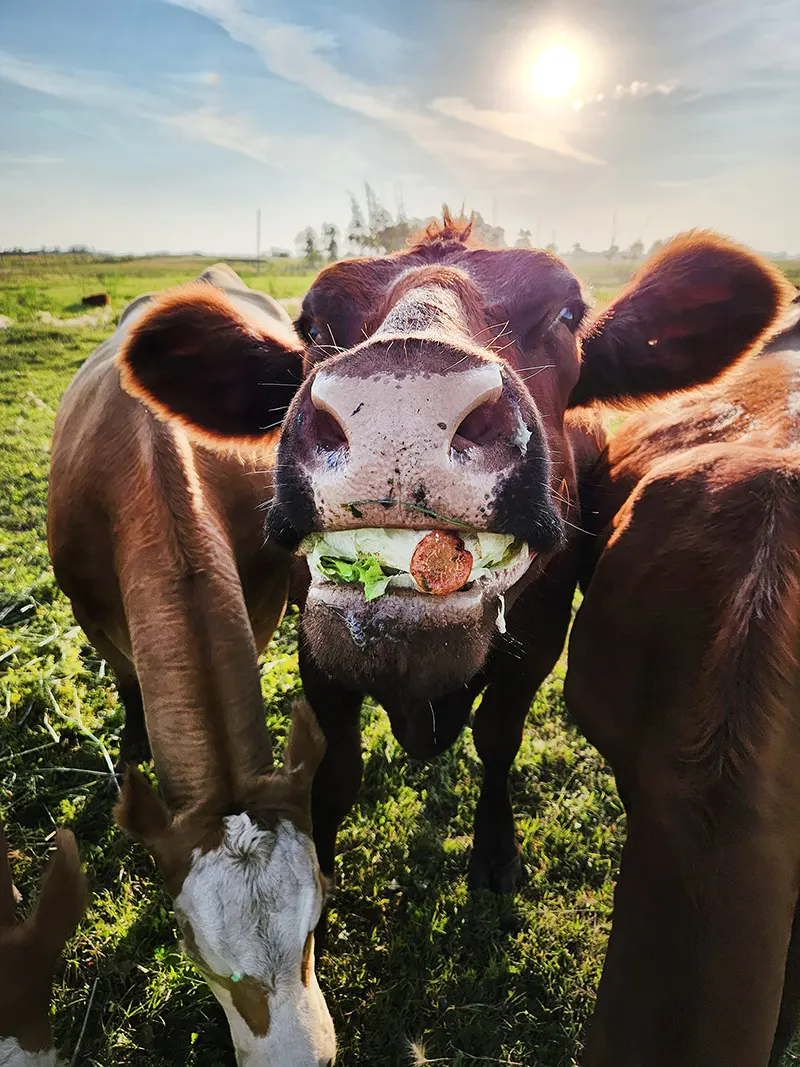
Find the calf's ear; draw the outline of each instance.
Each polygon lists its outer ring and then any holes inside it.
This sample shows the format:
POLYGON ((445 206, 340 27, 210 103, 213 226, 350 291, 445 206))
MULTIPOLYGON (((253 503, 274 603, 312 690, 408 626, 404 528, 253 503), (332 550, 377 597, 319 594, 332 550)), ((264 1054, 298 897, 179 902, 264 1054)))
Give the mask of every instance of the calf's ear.
POLYGON ((712 380, 751 348, 764 336, 791 298, 791 286, 775 266, 740 245, 709 231, 692 231, 675 238, 646 263, 629 285, 589 328, 582 341, 583 355, 580 377, 570 396, 569 407, 581 406, 597 400, 612 403, 668 393, 712 380))
POLYGON ((55 837, 55 849, 43 878, 40 894, 34 911, 27 924, 35 930, 37 947, 42 952, 57 957, 85 914, 88 904, 88 892, 86 876, 82 868, 74 835, 69 830, 58 830, 55 837))
POLYGON ((115 357, 123 389, 145 403, 158 417, 179 421, 190 434, 213 447, 262 444, 269 431, 280 426, 287 408, 303 377, 303 345, 294 333, 277 322, 266 330, 245 321, 223 293, 204 283, 194 283, 160 295, 132 327, 115 357))

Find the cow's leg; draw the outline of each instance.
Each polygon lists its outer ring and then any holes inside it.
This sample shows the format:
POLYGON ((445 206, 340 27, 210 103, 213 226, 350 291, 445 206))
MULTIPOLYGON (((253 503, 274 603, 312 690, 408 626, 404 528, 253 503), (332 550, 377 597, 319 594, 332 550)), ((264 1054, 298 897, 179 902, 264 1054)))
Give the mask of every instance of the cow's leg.
POLYGON ((138 680, 134 676, 129 678, 117 678, 118 693, 125 709, 125 721, 120 737, 120 751, 118 765, 118 770, 124 769, 126 765, 147 762, 151 759, 151 750, 146 728, 142 693, 138 680))
POLYGON ((151 750, 146 727, 142 694, 134 666, 125 654, 116 646, 103 629, 91 623, 90 614, 83 611, 80 606, 73 602, 73 611, 91 643, 102 658, 106 660, 114 675, 120 700, 125 710, 125 719, 120 736, 120 750, 116 768, 118 773, 122 773, 127 765, 148 762, 151 758, 151 750))
POLYGON ((314 840, 322 873, 333 883, 335 870, 335 845, 339 826, 354 804, 361 786, 363 767, 361 747, 360 712, 363 696, 360 692, 349 690, 321 673, 310 658, 301 637, 299 660, 304 693, 314 711, 326 740, 326 750, 315 776, 312 791, 312 815, 314 840))
POLYGON ((583 1058, 584 1067, 743 1067, 767 1064, 777 1027, 796 896, 797 849, 787 848, 785 835, 748 814, 737 819, 695 803, 687 812, 679 795, 632 805, 615 898, 612 933, 583 1058))
POLYGON ((470 888, 486 888, 498 893, 512 892, 522 880, 522 866, 509 790, 508 776, 521 744, 525 720, 536 691, 555 665, 563 648, 569 624, 575 585, 574 559, 568 558, 554 562, 553 567, 541 582, 518 601, 508 619, 508 638, 492 656, 487 667, 488 685, 473 722, 473 735, 476 749, 483 763, 484 778, 475 818, 473 851, 469 868, 470 888))
POLYGON ((786 964, 782 999, 769 1067, 779 1067, 783 1056, 800 1025, 800 906, 796 904, 791 939, 786 964))

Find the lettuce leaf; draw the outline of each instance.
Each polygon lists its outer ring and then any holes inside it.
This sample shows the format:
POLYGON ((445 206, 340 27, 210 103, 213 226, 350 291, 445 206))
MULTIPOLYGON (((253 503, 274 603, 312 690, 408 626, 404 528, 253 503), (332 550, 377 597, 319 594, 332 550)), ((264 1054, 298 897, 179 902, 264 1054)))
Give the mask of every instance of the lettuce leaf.
POLYGON ((390 582, 390 576, 384 573, 380 563, 374 556, 362 555, 354 561, 340 559, 329 556, 320 557, 318 565, 323 574, 331 580, 342 582, 355 582, 363 585, 365 600, 369 601, 377 598, 385 592, 390 582))

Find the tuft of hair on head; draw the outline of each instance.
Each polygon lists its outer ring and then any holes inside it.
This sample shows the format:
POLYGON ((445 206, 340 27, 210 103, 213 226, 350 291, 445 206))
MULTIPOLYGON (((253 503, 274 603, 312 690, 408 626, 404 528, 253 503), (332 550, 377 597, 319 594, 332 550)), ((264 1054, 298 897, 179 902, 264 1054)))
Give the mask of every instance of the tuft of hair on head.
POLYGON ((475 219, 475 212, 471 213, 469 219, 464 216, 463 209, 459 217, 454 217, 450 211, 449 207, 445 204, 442 209, 442 221, 435 219, 430 220, 426 226, 411 237, 409 242, 412 246, 427 245, 448 242, 455 242, 463 244, 473 243, 472 235, 475 219))

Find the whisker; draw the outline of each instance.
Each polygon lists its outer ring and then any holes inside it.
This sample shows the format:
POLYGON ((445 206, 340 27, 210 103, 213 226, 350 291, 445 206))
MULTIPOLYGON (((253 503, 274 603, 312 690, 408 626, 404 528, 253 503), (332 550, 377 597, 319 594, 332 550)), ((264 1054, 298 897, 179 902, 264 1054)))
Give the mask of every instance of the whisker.
POLYGON ((522 377, 522 381, 526 381, 536 376, 543 371, 548 369, 552 369, 554 365, 546 365, 539 368, 535 371, 522 377))

